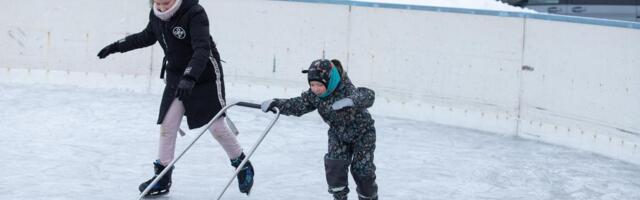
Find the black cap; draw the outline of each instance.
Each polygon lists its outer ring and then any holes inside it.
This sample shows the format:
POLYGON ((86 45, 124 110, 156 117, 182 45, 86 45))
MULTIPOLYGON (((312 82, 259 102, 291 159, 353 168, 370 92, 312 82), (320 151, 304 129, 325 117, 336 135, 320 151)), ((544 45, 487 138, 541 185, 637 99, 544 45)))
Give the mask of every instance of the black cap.
POLYGON ((324 84, 326 88, 329 82, 331 71, 333 67, 333 63, 329 60, 325 59, 320 59, 312 62, 308 70, 304 70, 301 72, 306 73, 307 73, 308 77, 308 82, 315 81, 322 82, 320 83, 324 84))

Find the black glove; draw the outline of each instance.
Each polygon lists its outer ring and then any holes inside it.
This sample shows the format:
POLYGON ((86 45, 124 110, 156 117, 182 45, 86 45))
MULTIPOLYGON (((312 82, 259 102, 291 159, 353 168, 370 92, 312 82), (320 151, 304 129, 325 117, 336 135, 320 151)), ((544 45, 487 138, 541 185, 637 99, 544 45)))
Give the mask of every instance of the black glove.
POLYGON ((190 96, 192 92, 192 90, 195 84, 195 80, 193 78, 189 77, 183 77, 181 81, 179 83, 177 87, 175 95, 178 99, 182 101, 183 100, 190 96))
POLYGON ((103 59, 107 57, 108 55, 119 51, 118 46, 118 42, 114 42, 114 43, 108 45, 101 50, 97 55, 100 59, 103 59))

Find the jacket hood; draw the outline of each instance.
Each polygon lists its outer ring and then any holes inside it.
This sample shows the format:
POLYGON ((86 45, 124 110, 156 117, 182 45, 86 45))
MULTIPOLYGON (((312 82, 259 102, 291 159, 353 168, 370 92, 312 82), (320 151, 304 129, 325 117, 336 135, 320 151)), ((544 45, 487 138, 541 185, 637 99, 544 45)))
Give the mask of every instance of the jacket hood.
POLYGON ((179 16, 187 11, 192 7, 198 4, 199 2, 199 0, 182 0, 182 5, 181 3, 180 7, 175 16, 179 16))

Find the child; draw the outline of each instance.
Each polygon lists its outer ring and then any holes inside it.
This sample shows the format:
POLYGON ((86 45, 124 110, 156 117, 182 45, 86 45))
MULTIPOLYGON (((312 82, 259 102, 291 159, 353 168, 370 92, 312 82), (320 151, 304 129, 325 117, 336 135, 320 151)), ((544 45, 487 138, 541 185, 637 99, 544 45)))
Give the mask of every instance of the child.
MULTIPOLYGON (((209 32, 209 20, 203 7, 198 4, 198 0, 153 0, 153 5, 149 15, 149 22, 143 31, 126 37, 105 47, 98 53, 98 57, 102 59, 113 53, 119 52, 123 53, 128 51, 153 45, 158 41, 163 49, 165 55, 161 72, 161 78, 166 73, 166 82, 157 123, 161 125, 160 130, 158 157, 154 164, 155 176, 139 185, 141 193, 152 181, 174 158, 177 133, 183 116, 186 115, 189 128, 194 129, 206 125, 225 105, 225 93, 223 73, 220 61, 220 56, 209 32)), ((221 145, 226 152, 231 161, 231 165, 237 168, 245 157, 235 135, 230 130, 225 123, 223 116, 214 121, 209 130, 213 136, 221 145)), ((237 175, 240 191, 249 195, 253 182, 254 170, 249 161, 237 175)), ((172 178, 173 166, 153 187, 147 195, 151 196, 164 194, 168 193, 172 184, 172 178)))
POLYGON ((328 192, 332 194, 335 200, 346 200, 348 192, 348 170, 350 165, 352 175, 357 185, 357 192, 360 200, 377 200, 377 188, 374 162, 373 164, 376 137, 374 121, 367 109, 373 105, 375 96, 372 90, 365 88, 356 88, 351 82, 342 68, 340 61, 321 59, 312 62, 308 70, 302 72, 307 73, 310 89, 302 93, 300 97, 285 99, 274 99, 263 102, 261 108, 263 112, 271 111, 273 107, 278 108, 282 114, 300 116, 317 109, 322 118, 330 127, 328 131, 328 153, 324 155, 326 177, 329 188, 328 192))

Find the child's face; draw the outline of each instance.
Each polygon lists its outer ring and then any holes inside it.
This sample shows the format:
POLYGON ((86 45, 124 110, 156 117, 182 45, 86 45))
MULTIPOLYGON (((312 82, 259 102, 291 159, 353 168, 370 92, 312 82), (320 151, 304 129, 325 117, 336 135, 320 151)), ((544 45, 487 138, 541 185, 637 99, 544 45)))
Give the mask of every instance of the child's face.
POLYGON ((164 12, 170 8, 175 4, 176 0, 154 0, 154 3, 158 9, 162 12, 164 12))
POLYGON ((313 93, 317 95, 320 95, 326 92, 326 87, 321 82, 317 81, 311 81, 310 83, 309 81, 310 88, 313 93))

